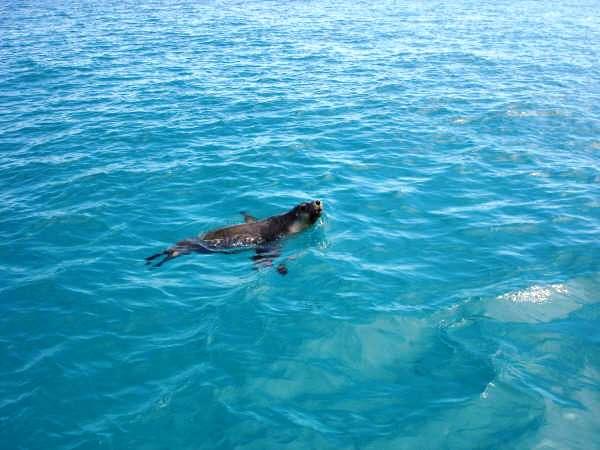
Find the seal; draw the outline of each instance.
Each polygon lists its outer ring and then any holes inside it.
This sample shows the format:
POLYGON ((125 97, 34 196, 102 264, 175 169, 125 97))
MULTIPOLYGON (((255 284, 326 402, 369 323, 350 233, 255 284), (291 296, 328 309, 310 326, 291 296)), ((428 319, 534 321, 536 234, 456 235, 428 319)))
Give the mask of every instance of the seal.
MULTIPOLYGON (((159 267, 168 261, 180 256, 192 253, 233 253, 254 248, 256 253, 252 259, 262 265, 271 265, 273 259, 279 255, 278 242, 288 236, 301 232, 314 224, 321 215, 323 210, 323 202, 319 200, 301 203, 285 213, 260 220, 243 211, 244 223, 208 231, 197 238, 186 239, 178 242, 173 246, 163 251, 145 258, 147 264, 151 264, 156 258, 165 257, 151 267, 159 267)), ((278 272, 283 275, 287 274, 287 268, 281 263, 277 268, 278 272)))

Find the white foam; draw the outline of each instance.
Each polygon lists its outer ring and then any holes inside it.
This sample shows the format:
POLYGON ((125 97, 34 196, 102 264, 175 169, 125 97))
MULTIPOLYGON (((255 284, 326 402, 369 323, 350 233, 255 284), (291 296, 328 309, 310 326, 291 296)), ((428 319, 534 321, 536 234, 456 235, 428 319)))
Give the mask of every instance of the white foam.
POLYGON ((566 294, 569 292, 565 284, 553 284, 547 286, 533 285, 523 290, 503 294, 498 297, 499 300, 508 300, 517 303, 543 303, 547 301, 555 294, 566 294))

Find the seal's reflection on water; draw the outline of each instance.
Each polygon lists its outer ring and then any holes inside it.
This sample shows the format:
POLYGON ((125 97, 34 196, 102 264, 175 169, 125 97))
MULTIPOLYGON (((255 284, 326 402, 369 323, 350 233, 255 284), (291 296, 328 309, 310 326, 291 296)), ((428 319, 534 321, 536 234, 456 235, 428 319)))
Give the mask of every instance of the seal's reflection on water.
MULTIPOLYGON (((197 238, 188 239, 177 242, 174 246, 146 258, 146 264, 150 264, 154 259, 164 256, 164 258, 151 267, 159 267, 166 262, 180 256, 192 253, 231 253, 254 248, 256 254, 251 258, 256 262, 263 265, 270 265, 273 259, 279 255, 278 243, 282 238, 301 232, 314 224, 321 215, 323 210, 323 204, 319 199, 311 202, 301 203, 286 213, 259 220, 243 211, 245 223, 222 228, 210 231, 197 238)), ((277 268, 278 272, 283 275, 287 274, 287 268, 281 263, 277 268)))

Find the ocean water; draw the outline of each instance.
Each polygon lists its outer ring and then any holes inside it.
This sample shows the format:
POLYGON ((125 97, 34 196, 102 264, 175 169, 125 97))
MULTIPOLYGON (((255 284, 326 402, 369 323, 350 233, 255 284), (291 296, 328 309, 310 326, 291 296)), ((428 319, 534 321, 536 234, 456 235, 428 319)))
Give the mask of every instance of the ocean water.
POLYGON ((191 1, 121 2, 0 1, 0 448, 5 449, 434 449, 482 448, 589 449, 600 447, 600 10, 599 2, 477 1, 320 1, 191 1), (326 213, 314 228, 285 242, 279 262, 287 260, 288 276, 252 265, 251 252, 232 255, 190 255, 150 271, 142 259, 181 239, 241 220, 242 209, 260 217, 281 213, 303 200, 322 198, 326 213))

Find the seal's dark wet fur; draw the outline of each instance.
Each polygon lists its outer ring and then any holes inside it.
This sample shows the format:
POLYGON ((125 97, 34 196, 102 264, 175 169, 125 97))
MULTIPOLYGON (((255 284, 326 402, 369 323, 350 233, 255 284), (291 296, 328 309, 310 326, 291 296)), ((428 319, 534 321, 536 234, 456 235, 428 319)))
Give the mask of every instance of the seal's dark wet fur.
POLYGON ((260 221, 244 213, 246 223, 213 230, 206 233, 197 238, 188 239, 178 242, 175 246, 146 258, 146 263, 150 264, 152 260, 164 255, 162 260, 152 267, 158 267, 170 260, 182 255, 194 252, 200 253, 233 252, 253 248, 257 249, 257 254, 254 259, 266 259, 264 255, 273 253, 269 246, 288 235, 300 232, 315 223, 320 216, 323 208, 321 200, 302 203, 286 213, 270 217, 260 221))

